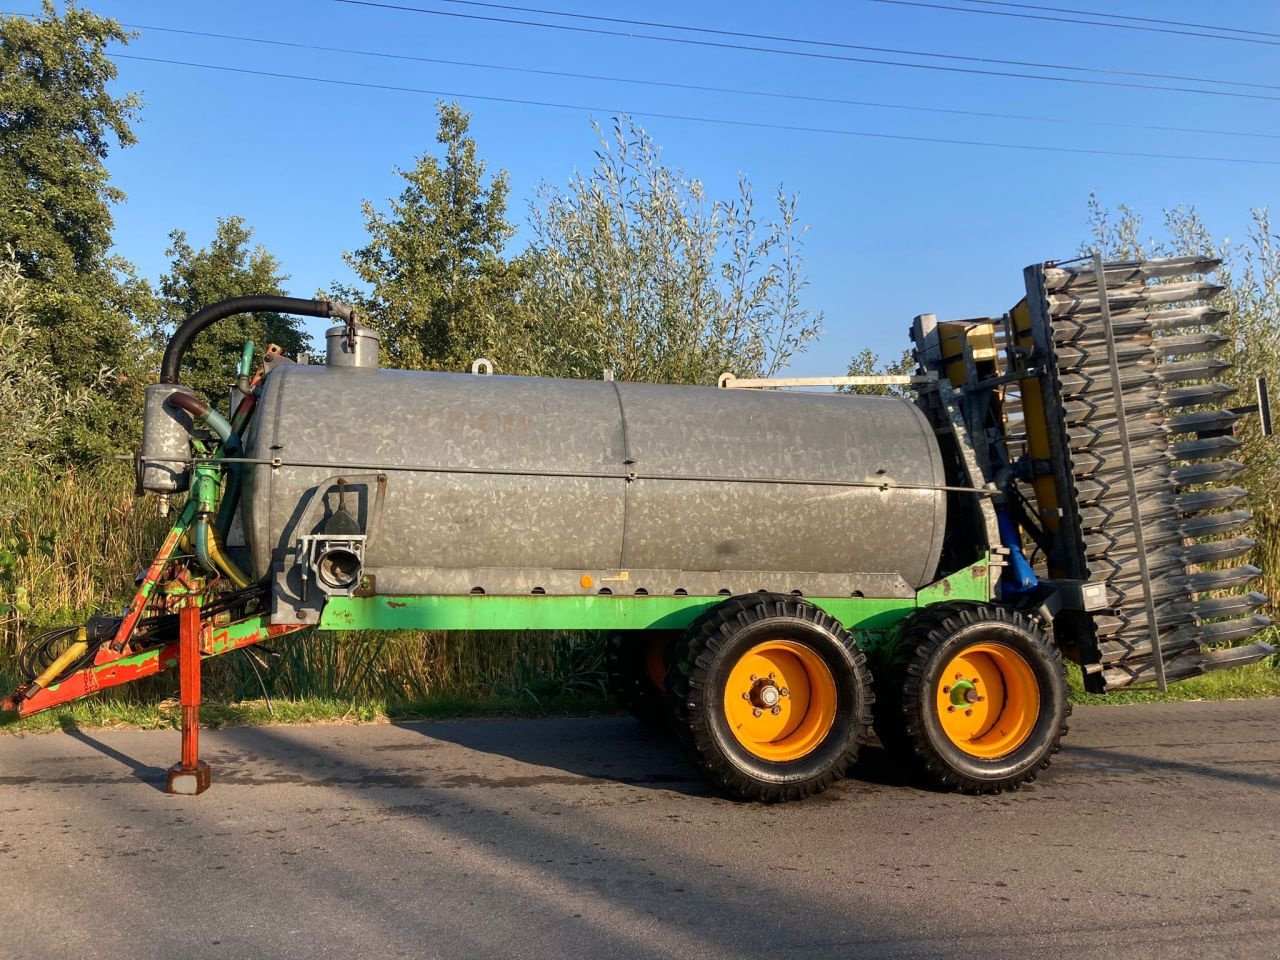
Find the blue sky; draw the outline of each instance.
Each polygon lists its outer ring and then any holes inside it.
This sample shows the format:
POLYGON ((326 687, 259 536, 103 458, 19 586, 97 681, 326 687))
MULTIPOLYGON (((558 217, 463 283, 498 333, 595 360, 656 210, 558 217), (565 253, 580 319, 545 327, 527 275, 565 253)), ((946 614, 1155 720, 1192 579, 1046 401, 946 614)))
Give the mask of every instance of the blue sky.
MULTIPOLYGON (((1275 88, 1216 87, 1278 99, 1248 99, 980 76, 716 49, 352 6, 326 0, 181 4, 100 0, 87 6, 125 22, 499 65, 900 104, 1061 117, 1061 123, 1034 123, 688 91, 288 49, 144 30, 128 54, 450 92, 470 111, 481 156, 511 175, 513 221, 524 221, 526 204, 540 180, 557 183, 592 163, 591 115, 607 123, 610 110, 629 110, 653 134, 669 163, 704 181, 711 196, 731 196, 740 171, 750 177, 762 201, 779 185, 800 195, 800 217, 807 224, 808 307, 826 313, 824 338, 791 368, 803 374, 838 373, 863 345, 893 357, 905 347, 908 321, 920 311, 951 318, 1001 313, 1019 297, 1023 265, 1073 255, 1087 232, 1086 198, 1095 189, 1105 204, 1127 203, 1146 215, 1153 231, 1164 208, 1193 203, 1217 236, 1243 237, 1251 207, 1276 205, 1277 166, 1093 156, 922 143, 716 125, 645 116, 670 113, 924 137, 1277 160, 1280 139, 1210 136, 1079 125, 1077 119, 1280 134, 1280 47, 857 1, 795 3, 547 0, 527 4, 548 9, 923 51, 1278 84, 1275 88), (555 109, 479 100, 476 95, 554 101, 604 109, 555 109)), ((434 146, 434 97, 120 60, 120 86, 144 96, 138 145, 109 158, 111 173, 129 199, 116 210, 118 250, 152 279, 164 271, 168 231, 181 226, 195 245, 207 243, 219 215, 243 215, 291 276, 290 292, 304 296, 349 276, 340 255, 362 243, 361 200, 383 202, 401 189, 393 170, 434 146)), ((1038 2, 1280 32, 1280 3, 1229 0, 1215 4, 1146 0, 1038 2)), ((404 0, 421 8, 504 15, 436 0, 404 0)), ((10 12, 36 12, 38 3, 10 1, 10 12)))

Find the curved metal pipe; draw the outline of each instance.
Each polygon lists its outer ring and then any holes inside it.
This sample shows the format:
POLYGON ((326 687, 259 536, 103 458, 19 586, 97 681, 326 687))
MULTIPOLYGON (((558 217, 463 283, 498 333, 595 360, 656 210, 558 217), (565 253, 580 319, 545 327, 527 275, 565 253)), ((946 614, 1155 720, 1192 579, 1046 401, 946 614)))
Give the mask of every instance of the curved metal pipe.
POLYGON ((287 313, 325 318, 333 317, 348 323, 354 322, 355 316, 354 308, 338 301, 314 300, 268 295, 257 295, 227 299, 211 305, 199 311, 181 324, 171 337, 163 356, 160 381, 164 383, 179 383, 179 371, 184 354, 194 337, 205 328, 222 319, 239 314, 258 312, 287 313))
POLYGON ((233 428, 230 422, 207 403, 192 394, 177 392, 170 396, 166 402, 187 412, 195 419, 203 420, 218 437, 223 446, 223 454, 227 456, 235 456, 242 452, 242 448, 239 436, 233 428))

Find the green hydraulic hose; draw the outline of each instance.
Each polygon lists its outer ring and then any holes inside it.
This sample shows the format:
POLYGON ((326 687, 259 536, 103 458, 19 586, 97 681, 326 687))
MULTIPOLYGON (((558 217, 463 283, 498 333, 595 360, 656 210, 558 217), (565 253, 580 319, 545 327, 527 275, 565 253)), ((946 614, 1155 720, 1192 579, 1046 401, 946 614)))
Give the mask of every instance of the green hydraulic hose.
MULTIPOLYGON (((197 414, 221 441, 224 456, 238 457, 242 451, 241 440, 228 420, 211 407, 206 407, 204 412, 197 414)), ((206 406, 199 401, 202 406, 206 406)))

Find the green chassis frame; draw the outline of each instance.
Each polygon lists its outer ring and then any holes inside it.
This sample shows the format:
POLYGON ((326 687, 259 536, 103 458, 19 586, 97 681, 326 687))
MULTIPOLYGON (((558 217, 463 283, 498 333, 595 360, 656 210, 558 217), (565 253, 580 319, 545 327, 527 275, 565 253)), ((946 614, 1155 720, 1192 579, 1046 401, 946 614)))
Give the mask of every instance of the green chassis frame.
MULTIPOLYGON (((354 630, 520 631, 525 630, 618 631, 684 629, 701 613, 727 598, 720 596, 637 596, 611 595, 557 596, 390 595, 365 597, 331 597, 324 607, 319 625, 320 630, 354 630)), ((892 630, 911 610, 945 600, 987 601, 992 597, 991 566, 986 555, 974 564, 918 591, 914 598, 806 598, 857 633, 892 630)))

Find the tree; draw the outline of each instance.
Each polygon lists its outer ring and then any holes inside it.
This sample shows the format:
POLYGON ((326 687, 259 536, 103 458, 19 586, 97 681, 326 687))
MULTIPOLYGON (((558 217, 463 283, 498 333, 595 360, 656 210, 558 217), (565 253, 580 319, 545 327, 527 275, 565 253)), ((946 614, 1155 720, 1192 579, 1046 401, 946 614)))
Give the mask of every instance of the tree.
POLYGON ((394 365, 404 368, 465 369, 476 356, 493 353, 504 333, 502 319, 512 301, 512 270, 502 257, 503 246, 515 232, 506 219, 508 180, 503 170, 485 182, 486 163, 477 159, 476 145, 469 133, 470 116, 456 104, 439 103, 437 141, 445 150, 442 158, 425 153, 409 171, 397 171, 408 185, 384 214, 367 201, 362 206, 369 243, 343 257, 366 288, 339 287, 336 294, 354 303, 381 335, 383 350, 394 365))
POLYGON ((62 427, 69 418, 83 414, 91 402, 93 384, 72 390, 64 387, 51 360, 45 355, 30 352, 35 332, 27 310, 28 281, 24 278, 12 251, 5 249, 0 254, 0 475, 6 468, 22 464, 47 464, 58 452, 57 440, 62 427))
POLYGON ((26 305, 35 335, 29 348, 50 360, 68 390, 96 386, 90 407, 68 424, 64 440, 67 450, 80 454, 104 453, 118 446, 134 424, 145 359, 139 344, 137 320, 149 316, 152 306, 149 287, 136 279, 129 264, 111 255, 112 207, 123 195, 110 184, 104 162, 112 145, 131 146, 138 99, 131 93, 117 98, 107 90, 117 71, 105 52, 108 43, 130 40, 119 24, 68 4, 62 16, 45 0, 42 17, 0 16, 0 243, 10 246, 27 284, 26 305), (104 365, 114 374, 106 384, 100 378, 104 365))
POLYGON ((598 378, 606 367, 623 379, 711 384, 726 370, 742 377, 773 374, 818 335, 821 319, 799 305, 806 283, 801 252, 804 229, 796 220, 796 199, 778 191, 776 219, 764 224, 758 219, 750 182, 740 176, 738 196, 730 201, 709 199, 701 182, 663 164, 660 150, 642 128, 626 116, 616 118, 609 138, 596 126, 600 139, 596 165, 589 174, 575 174, 563 191, 544 184, 531 211, 533 241, 521 265, 520 308, 522 320, 511 333, 526 349, 518 364, 537 372, 573 377, 598 378))
MULTIPOLYGON (((161 323, 168 332, 198 310, 226 298, 255 294, 284 294, 282 284, 289 278, 281 273, 279 261, 261 245, 250 247, 252 232, 242 217, 232 216, 218 219, 214 238, 206 249, 193 250, 184 231, 176 229, 170 233, 170 246, 165 254, 172 260, 169 270, 160 280, 161 323)), ((280 345, 289 356, 307 349, 309 342, 298 317, 264 312, 240 318, 235 324, 215 324, 195 338, 184 360, 183 380, 210 400, 220 399, 233 381, 245 340, 253 340, 261 352, 270 342, 280 345)))

